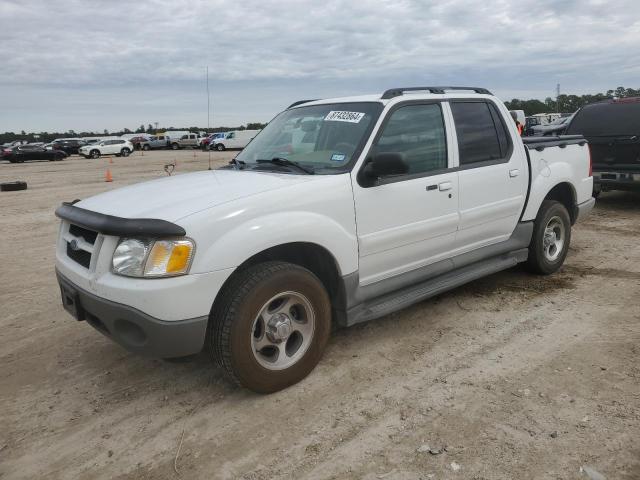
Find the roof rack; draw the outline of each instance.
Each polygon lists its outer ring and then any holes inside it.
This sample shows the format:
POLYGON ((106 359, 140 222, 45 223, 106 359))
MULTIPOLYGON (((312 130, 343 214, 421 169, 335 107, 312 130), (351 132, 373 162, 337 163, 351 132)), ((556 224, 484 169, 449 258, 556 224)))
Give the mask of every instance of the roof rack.
POLYGON ((316 101, 319 99, 310 99, 308 100, 300 100, 293 103, 287 107, 287 110, 296 106, 306 103, 316 101))
POLYGON ((404 92, 415 91, 428 91, 434 94, 444 94, 446 90, 463 90, 474 91, 474 93, 491 95, 491 92, 484 88, 478 87, 468 87, 446 86, 433 86, 429 87, 404 87, 388 89, 382 95, 381 99, 388 99, 403 95, 404 92))

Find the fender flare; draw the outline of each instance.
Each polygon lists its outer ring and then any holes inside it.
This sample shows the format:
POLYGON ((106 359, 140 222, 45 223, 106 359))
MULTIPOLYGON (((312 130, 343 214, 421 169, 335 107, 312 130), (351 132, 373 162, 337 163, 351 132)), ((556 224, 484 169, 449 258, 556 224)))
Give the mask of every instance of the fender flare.
POLYGON ((275 213, 248 220, 236 226, 202 249, 197 245, 196 259, 192 273, 201 273, 237 267, 252 257, 270 248, 285 244, 302 242, 320 246, 332 255, 341 276, 358 271, 358 249, 357 236, 329 217, 316 213, 300 211, 275 213))
MULTIPOLYGON (((549 175, 537 174, 531 185, 530 195, 522 217, 522 221, 529 221, 535 219, 542 203, 551 191, 560 184, 568 184, 571 189, 574 205, 577 197, 576 189, 573 183, 574 174, 573 169, 568 163, 563 162, 561 163, 555 163, 542 168, 549 168, 549 175)), ((532 165, 531 169, 540 167, 532 165)))

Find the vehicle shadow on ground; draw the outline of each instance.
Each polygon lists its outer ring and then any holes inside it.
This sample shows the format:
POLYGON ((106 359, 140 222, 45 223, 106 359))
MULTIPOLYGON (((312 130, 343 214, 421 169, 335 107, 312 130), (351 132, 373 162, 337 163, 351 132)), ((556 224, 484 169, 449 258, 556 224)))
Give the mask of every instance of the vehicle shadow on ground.
MULTIPOLYGON (((325 357, 321 360, 320 365, 326 362, 330 365, 346 361, 354 355, 362 355, 385 350, 385 339, 397 337, 400 329, 408 335, 418 327, 425 330, 426 352, 430 349, 429 336, 443 320, 441 313, 463 314, 474 311, 497 311, 513 304, 513 296, 518 294, 519 301, 527 301, 558 289, 573 288, 574 275, 570 270, 558 272, 552 276, 533 275, 519 266, 482 278, 378 319, 348 328, 334 328, 325 357), (441 314, 431 315, 437 309, 441 314)), ((92 337, 90 341, 100 342, 99 347, 86 350, 80 361, 86 369, 92 372, 91 380, 98 389, 97 394, 109 398, 125 395, 130 401, 137 396, 151 395, 160 398, 166 394, 180 392, 211 396, 213 398, 239 392, 251 396, 251 392, 237 386, 226 378, 223 369, 216 364, 207 350, 193 356, 164 360, 143 358, 125 351, 119 346, 106 339, 92 337), (126 385, 117 379, 127 378, 126 385)), ((457 323, 453 320, 447 323, 447 328, 455 328, 457 323)))

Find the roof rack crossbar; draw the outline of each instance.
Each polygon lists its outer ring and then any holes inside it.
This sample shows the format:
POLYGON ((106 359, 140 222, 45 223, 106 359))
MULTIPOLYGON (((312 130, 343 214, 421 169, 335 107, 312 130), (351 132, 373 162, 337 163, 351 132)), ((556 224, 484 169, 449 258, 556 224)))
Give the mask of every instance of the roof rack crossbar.
POLYGON ((307 100, 300 100, 293 103, 287 107, 287 110, 296 106, 306 103, 307 103, 319 100, 317 99, 311 99, 307 100))
POLYGON ((428 91, 434 94, 444 94, 446 90, 463 90, 474 91, 474 93, 491 95, 491 92, 484 88, 478 87, 442 86, 432 86, 428 87, 404 87, 388 89, 383 94, 381 98, 384 99, 388 99, 403 95, 404 92, 415 91, 428 91))

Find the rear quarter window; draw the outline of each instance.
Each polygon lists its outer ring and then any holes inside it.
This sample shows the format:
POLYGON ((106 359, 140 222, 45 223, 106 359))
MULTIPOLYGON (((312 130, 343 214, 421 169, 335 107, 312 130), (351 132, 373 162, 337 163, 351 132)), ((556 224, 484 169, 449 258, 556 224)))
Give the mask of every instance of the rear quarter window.
POLYGON ((475 102, 455 101, 450 104, 455 123, 459 149, 460 166, 470 165, 482 162, 492 162, 504 159, 507 155, 510 144, 506 129, 498 113, 493 104, 486 102, 475 102))

